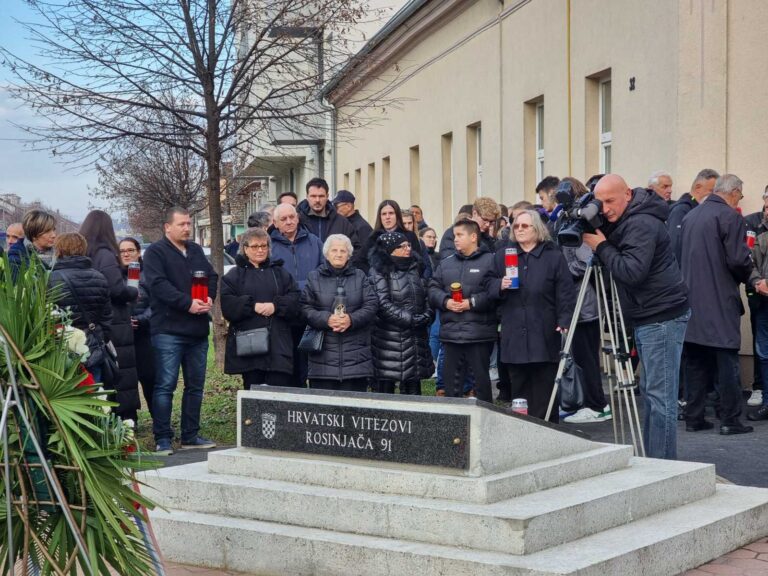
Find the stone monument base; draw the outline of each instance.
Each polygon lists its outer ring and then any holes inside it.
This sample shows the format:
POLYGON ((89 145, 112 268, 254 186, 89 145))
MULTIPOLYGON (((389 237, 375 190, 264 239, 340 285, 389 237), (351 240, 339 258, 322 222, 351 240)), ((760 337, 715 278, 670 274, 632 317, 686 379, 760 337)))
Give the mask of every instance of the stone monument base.
MULTIPOLYGON (((274 438, 276 448, 289 434, 290 417, 281 416, 279 405, 305 404, 307 412, 350 416, 351 411, 380 409, 389 417, 398 410, 415 429, 423 419, 418 414, 469 416, 466 433, 455 437, 458 458, 446 451, 447 465, 426 465, 296 452, 319 448, 294 446, 291 452, 242 447, 210 454, 208 462, 170 468, 146 474, 147 494, 167 509, 151 513, 162 554, 171 561, 262 575, 435 575, 499 576, 504 575, 672 575, 690 569, 768 534, 768 490, 716 484, 713 465, 634 458, 630 447, 598 444, 492 408, 472 400, 399 399, 394 397, 292 393, 272 390, 241 393, 239 415, 242 427, 255 426, 259 444, 274 438), (255 420, 267 408, 266 419, 255 420)), ((404 452, 393 457, 413 461, 407 439, 394 434, 381 444, 404 452)), ((240 445, 250 432, 239 435, 240 445)), ((343 423, 326 415, 327 422, 343 423)))

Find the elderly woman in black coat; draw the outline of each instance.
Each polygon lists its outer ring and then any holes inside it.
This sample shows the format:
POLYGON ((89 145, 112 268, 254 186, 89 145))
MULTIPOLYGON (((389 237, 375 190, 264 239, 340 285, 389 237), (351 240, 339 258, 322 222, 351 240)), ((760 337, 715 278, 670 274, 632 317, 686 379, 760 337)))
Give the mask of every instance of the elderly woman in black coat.
POLYGON ((309 355, 309 385, 313 388, 366 392, 369 379, 374 375, 371 348, 371 329, 377 313, 378 301, 372 286, 365 274, 360 270, 349 265, 353 250, 350 238, 338 233, 328 236, 323 246, 323 254, 326 261, 308 275, 307 284, 302 295, 302 312, 306 316, 308 325, 325 333, 322 351, 309 355))
POLYGON ((378 393, 393 393, 396 382, 400 383, 400 394, 421 395, 421 379, 431 377, 434 366, 428 342, 428 330, 434 316, 428 302, 426 285, 422 277, 423 263, 418 255, 414 252, 408 239, 403 233, 396 231, 382 234, 378 240, 376 248, 371 254, 369 276, 378 298, 379 308, 372 336, 374 369, 378 393))
MULTIPOLYGON (((503 242, 497 251, 495 258, 497 273, 500 278, 494 281, 501 297, 501 361, 507 365, 511 381, 519 396, 528 399, 528 414, 541 419, 545 417, 557 370, 561 345, 561 335, 568 330, 575 304, 576 294, 573 280, 564 256, 550 238, 549 232, 536 211, 524 210, 515 217, 512 228, 514 237, 503 242), (505 255, 506 248, 515 248, 518 254, 519 288, 512 288, 511 278, 506 276, 505 255)), ((559 418, 557 403, 549 419, 556 423, 559 418)))
POLYGON ((295 280, 282 266, 282 260, 271 260, 271 240, 267 232, 260 228, 251 228, 243 234, 240 245, 241 254, 236 257, 236 266, 223 277, 221 287, 221 306, 224 317, 230 322, 225 353, 225 373, 230 374, 242 374, 244 387, 247 391, 252 385, 293 386, 293 344, 290 321, 298 315, 300 294, 295 280), (244 349, 238 349, 237 340, 238 333, 267 327, 269 332, 269 349, 267 353, 254 354, 244 349))

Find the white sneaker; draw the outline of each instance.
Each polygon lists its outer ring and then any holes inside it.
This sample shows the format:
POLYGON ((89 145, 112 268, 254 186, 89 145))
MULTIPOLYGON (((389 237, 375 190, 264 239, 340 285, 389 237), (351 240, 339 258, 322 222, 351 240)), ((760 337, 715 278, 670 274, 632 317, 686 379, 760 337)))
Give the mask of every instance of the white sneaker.
POLYGON ((762 400, 763 394, 762 390, 753 390, 750 397, 747 402, 748 406, 762 406, 762 400))
POLYGON ((586 407, 579 410, 571 416, 564 418, 564 422, 577 424, 603 422, 612 419, 611 411, 609 406, 606 406, 602 412, 597 412, 586 407))

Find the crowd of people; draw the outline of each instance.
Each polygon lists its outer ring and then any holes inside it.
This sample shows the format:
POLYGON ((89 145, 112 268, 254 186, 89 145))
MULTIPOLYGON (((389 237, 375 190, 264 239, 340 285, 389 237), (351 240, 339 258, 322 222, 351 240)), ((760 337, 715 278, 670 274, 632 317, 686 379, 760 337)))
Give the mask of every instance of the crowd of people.
MULTIPOLYGON (((158 454, 171 454, 175 433, 171 425, 171 405, 181 369, 184 383, 180 436, 182 448, 210 448, 215 443, 200 436, 200 413, 206 370, 210 313, 217 295, 228 326, 224 372, 241 375, 244 386, 267 385, 384 393, 421 394, 421 380, 435 376, 437 396, 474 397, 491 403, 495 381, 500 401, 526 398, 530 416, 545 419, 566 332, 575 330, 571 352, 583 375, 584 404, 564 420, 581 424, 612 419, 600 371, 601 327, 595 288, 588 284, 575 326, 571 326, 577 292, 594 257, 614 279, 640 362, 640 390, 644 408, 643 439, 648 457, 676 458, 677 417, 685 418, 688 432, 712 428, 703 411, 714 393, 722 435, 751 432, 741 421, 741 388, 738 366, 742 282, 747 286, 755 336, 756 382, 766 382, 768 371, 768 234, 768 187, 763 212, 743 218, 737 209, 744 185, 736 176, 703 169, 695 178, 690 192, 673 203, 671 175, 655 172, 646 187, 630 188, 619 175, 596 175, 585 184, 574 178, 545 177, 536 189, 541 203, 519 202, 508 208, 485 196, 461 207, 453 224, 440 234, 426 223, 420 206, 402 209, 394 199, 381 201, 372 227, 355 208, 355 195, 342 189, 331 198, 328 184, 318 177, 308 181, 303 201, 290 191, 248 218, 249 228, 225 247, 237 264, 220 279, 199 245, 192 241, 190 212, 178 207, 167 211, 162 239, 149 246, 143 254, 136 238, 117 239, 110 216, 97 209, 88 214, 79 232, 56 236, 54 216, 35 209, 7 230, 9 265, 17 268, 27 261, 50 271, 50 284, 60 290, 59 306, 70 311, 74 325, 115 346, 119 374, 108 381, 98 365, 90 369, 95 379, 116 390, 117 414, 135 420, 139 406, 139 382, 152 417, 158 454), (555 241, 568 213, 555 197, 563 185, 580 199, 591 193, 600 204, 605 224, 582 237, 581 245, 561 246, 555 241), (139 268, 139 282, 129 280, 129 270, 139 268), (516 266, 510 270, 509 253, 516 255, 516 266)), ((757 409, 748 419, 768 419, 768 396, 764 394, 757 409)), ((548 417, 555 423, 561 418, 556 408, 548 417)))

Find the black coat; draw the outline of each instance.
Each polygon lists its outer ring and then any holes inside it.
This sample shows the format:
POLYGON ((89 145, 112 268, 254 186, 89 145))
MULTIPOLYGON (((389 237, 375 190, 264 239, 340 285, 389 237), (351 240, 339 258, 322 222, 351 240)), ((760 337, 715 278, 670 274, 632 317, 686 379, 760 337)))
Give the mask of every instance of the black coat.
POLYGON ((566 259, 554 243, 549 241, 540 243, 527 254, 516 243, 508 241, 495 255, 496 273, 501 278, 505 273, 505 247, 516 247, 518 251, 519 289, 500 290, 501 279, 493 280, 494 290, 499 290, 501 297, 500 311, 501 315, 501 361, 510 364, 522 364, 547 362, 558 363, 561 346, 561 334, 555 329, 569 327, 576 302, 576 289, 566 259))
POLYGON ((655 192, 642 188, 632 190, 632 197, 625 211, 618 221, 602 228, 608 240, 597 245, 596 253, 600 260, 611 273, 616 283, 625 318, 631 319, 636 326, 669 320, 678 317, 688 311, 687 293, 678 264, 673 254, 665 222, 670 208, 655 192))
POLYGON ((347 218, 347 219, 355 228, 360 246, 365 246, 373 230, 371 226, 360 214, 358 210, 355 210, 353 214, 347 218))
MULTIPOLYGON (((439 258, 441 260, 448 257, 456 252, 454 240, 455 240, 454 228, 451 226, 445 230, 445 231, 441 238, 440 242, 437 249, 439 258)), ((497 240, 485 233, 481 233, 479 239, 479 245, 485 246, 488 251, 492 253, 496 251, 497 240)))
POLYGON ((320 216, 312 212, 307 201, 302 200, 297 207, 301 225, 308 231, 316 236, 324 243, 328 236, 335 234, 341 234, 347 236, 350 240, 353 246, 353 251, 357 252, 361 245, 354 225, 346 218, 337 213, 332 203, 327 202, 325 215, 320 216))
POLYGON ((89 327, 86 317, 97 326, 97 331, 105 341, 109 341, 111 337, 112 310, 107 281, 101 273, 93 269, 90 258, 83 256, 71 256, 58 259, 53 268, 48 281, 50 287, 59 286, 60 295, 56 303, 60 308, 65 309, 69 308, 72 313, 72 326, 85 331, 89 327), (65 277, 69 281, 77 296, 73 296, 65 277), (83 309, 77 304, 82 304, 83 309))
POLYGON ((679 265, 681 261, 681 245, 682 223, 685 216, 698 205, 694 198, 688 193, 684 193, 670 208, 667 220, 667 226, 672 250, 679 265))
POLYGON ((471 343, 497 341, 497 331, 496 301, 498 297, 498 290, 492 293, 491 281, 497 278, 495 268, 494 257, 484 245, 469 256, 464 256, 458 251, 443 259, 429 284, 429 296, 432 307, 440 312, 440 328, 439 337, 442 342, 457 343, 471 343), (445 304, 451 296, 450 285, 458 281, 462 287, 463 298, 470 300, 470 310, 459 313, 448 311, 445 304))
POLYGON ((126 278, 114 252, 108 246, 98 245, 92 250, 93 267, 104 275, 108 283, 112 308, 112 319, 111 340, 116 349, 119 368, 119 379, 116 385, 117 395, 116 401, 121 405, 115 410, 117 414, 125 418, 134 418, 140 404, 133 329, 131 321, 131 306, 138 296, 138 289, 126 284, 126 278))
POLYGON ((201 247, 192 241, 186 242, 186 256, 165 237, 148 247, 143 257, 145 278, 149 291, 152 311, 151 322, 151 334, 170 334, 201 339, 207 338, 209 330, 209 318, 207 314, 192 314, 188 311, 192 304, 191 291, 193 271, 205 271, 208 277, 208 287, 209 297, 215 301, 218 285, 218 275, 208 261, 201 247))
POLYGON ((253 370, 258 370, 291 374, 293 370, 293 346, 290 323, 299 313, 299 302, 300 294, 295 280, 282 266, 282 261, 267 261, 257 269, 245 258, 238 255, 236 267, 228 272, 222 279, 221 294, 221 304, 223 316, 230 322, 226 343, 225 358, 225 374, 240 374, 253 370), (265 327, 270 326, 270 352, 264 356, 241 357, 237 356, 236 347, 236 332, 265 327), (258 302, 272 302, 275 306, 275 314, 269 318, 260 315, 255 312, 254 305, 258 302))
POLYGON ((378 300, 370 282, 364 273, 360 270, 348 265, 340 271, 335 269, 326 261, 316 270, 309 273, 307 284, 301 297, 302 311, 311 327, 325 331, 324 342, 321 352, 309 355, 309 378, 341 381, 350 379, 373 377, 373 368, 371 348, 371 332, 378 308, 378 300), (327 325, 337 291, 337 285, 344 288, 347 300, 347 313, 351 318, 351 327, 344 332, 333 332, 327 325))
POLYGON ((434 366, 429 343, 429 329, 434 317, 428 301, 426 281, 421 277, 419 256, 395 260, 380 248, 373 253, 370 260, 371 266, 369 277, 374 287, 379 305, 377 317, 372 336, 374 367, 376 378, 401 382, 412 382, 427 378, 433 373, 434 366))
POLYGON ((738 285, 747 282, 753 267, 750 251, 744 241, 746 230, 743 218, 718 195, 713 194, 684 219, 682 230, 682 270, 688 289, 692 314, 687 327, 685 341, 696 344, 727 349, 739 349, 741 341, 740 318, 744 311, 738 285))

